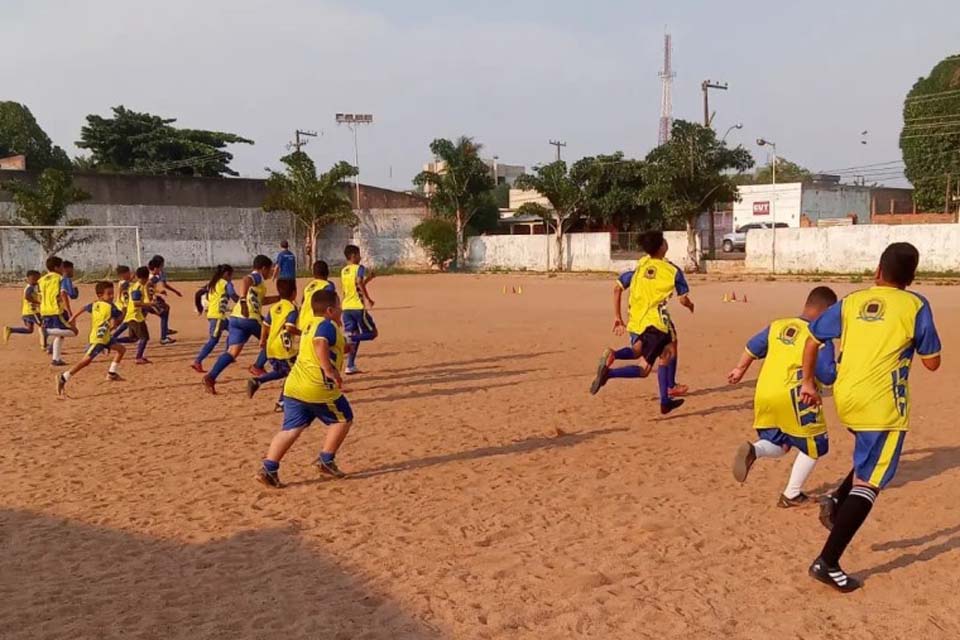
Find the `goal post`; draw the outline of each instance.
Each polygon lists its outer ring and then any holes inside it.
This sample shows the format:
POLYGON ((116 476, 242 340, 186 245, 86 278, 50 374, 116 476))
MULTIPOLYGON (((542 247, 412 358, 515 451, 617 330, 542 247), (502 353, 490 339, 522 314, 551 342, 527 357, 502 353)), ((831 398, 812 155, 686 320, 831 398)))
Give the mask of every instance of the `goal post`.
POLYGON ((95 236, 59 252, 61 256, 76 263, 78 269, 83 271, 121 264, 135 259, 134 268, 143 264, 141 227, 131 225, 60 225, 56 226, 0 225, 0 278, 31 269, 43 270, 44 250, 24 232, 32 231, 54 231, 101 232, 100 237, 95 236))

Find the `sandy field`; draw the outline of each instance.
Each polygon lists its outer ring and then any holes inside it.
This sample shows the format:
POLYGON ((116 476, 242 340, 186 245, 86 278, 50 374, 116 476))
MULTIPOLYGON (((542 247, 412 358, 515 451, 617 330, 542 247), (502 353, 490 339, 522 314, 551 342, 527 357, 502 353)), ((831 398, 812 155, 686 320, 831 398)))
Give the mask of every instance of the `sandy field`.
MULTIPOLYGON (((8 640, 54 638, 265 638, 386 639, 407 638, 960 638, 960 426, 959 374, 952 348, 960 338, 960 289, 920 285, 932 303, 945 348, 943 369, 935 374, 913 368, 913 426, 897 478, 881 498, 843 561, 847 570, 866 580, 865 589, 845 597, 809 579, 805 571, 826 538, 815 508, 776 509, 793 458, 760 461, 743 487, 734 482, 729 468, 735 446, 751 436, 752 371, 739 387, 724 383, 747 338, 775 317, 798 313, 811 283, 691 283, 698 312, 672 309, 680 331, 680 380, 693 388, 685 406, 665 419, 658 414, 655 380, 614 380, 595 398, 587 391, 601 347, 621 343, 610 334, 612 277, 425 275, 384 277, 370 285, 382 338, 361 350, 362 376, 349 381, 357 422, 337 461, 352 478, 323 482, 309 465, 321 446, 320 426, 304 434, 281 468, 286 490, 267 490, 252 479, 280 418, 272 412, 276 382, 248 401, 243 388, 252 348, 221 378, 219 397, 207 396, 188 364, 205 337, 206 325, 190 308, 195 283, 182 285, 189 296, 171 301, 178 344, 148 349, 153 366, 123 365, 124 382, 105 381, 106 357, 71 380, 65 401, 54 398, 54 372, 33 337, 16 336, 0 352, 6 377, 0 395, 0 636, 8 640), (734 288, 749 304, 722 304, 721 294, 734 288), (521 284, 522 296, 501 292, 521 284)), ((850 465, 852 438, 838 427, 829 398, 832 449, 814 473, 807 490, 820 495, 838 483, 850 465)), ((18 322, 18 289, 0 290, 0 322, 18 322)), ((85 340, 69 341, 64 358, 76 362, 85 340)), ((92 300, 92 285, 82 286, 81 300, 92 300)), ((859 285, 839 284, 841 294, 859 285)))

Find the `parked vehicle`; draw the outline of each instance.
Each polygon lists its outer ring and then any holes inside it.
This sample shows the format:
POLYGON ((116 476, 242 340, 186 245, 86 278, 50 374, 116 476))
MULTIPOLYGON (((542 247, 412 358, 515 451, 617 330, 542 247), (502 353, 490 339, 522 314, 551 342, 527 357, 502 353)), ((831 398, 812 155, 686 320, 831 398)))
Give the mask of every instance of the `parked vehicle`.
MULTIPOLYGON (((761 223, 749 223, 741 226, 733 232, 724 235, 722 241, 722 248, 723 252, 728 253, 735 251, 744 251, 746 246, 747 233, 751 230, 756 229, 769 229, 773 227, 772 223, 765 222, 761 223)), ((788 228, 789 225, 785 223, 776 223, 776 228, 788 228)))

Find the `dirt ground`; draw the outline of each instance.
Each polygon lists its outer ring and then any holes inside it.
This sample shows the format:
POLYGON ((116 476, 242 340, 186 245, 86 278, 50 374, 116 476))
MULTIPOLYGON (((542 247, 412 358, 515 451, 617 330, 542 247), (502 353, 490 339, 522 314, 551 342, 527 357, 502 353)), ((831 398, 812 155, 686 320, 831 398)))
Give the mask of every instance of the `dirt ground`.
MULTIPOLYGON (((814 508, 776 509, 793 458, 760 461, 743 487, 734 482, 729 468, 735 446, 751 436, 752 383, 729 387, 724 380, 748 337, 775 317, 798 313, 810 283, 692 283, 696 314, 672 308, 680 333, 680 379, 694 390, 683 408, 663 419, 657 410, 655 380, 614 380, 595 398, 586 392, 602 346, 619 344, 610 332, 612 279, 436 275, 384 277, 370 285, 382 337, 359 353, 364 375, 349 382, 357 423, 337 461, 353 478, 322 482, 308 465, 320 449, 320 427, 306 433, 283 464, 284 491, 268 491, 252 479, 280 418, 272 412, 276 384, 248 401, 243 384, 252 349, 222 377, 219 397, 207 396, 188 365, 205 336, 206 324, 190 308, 194 285, 183 285, 187 297, 172 300, 178 344, 148 349, 153 366, 123 365, 124 383, 106 382, 106 357, 71 381, 65 401, 54 398, 54 373, 33 337, 16 336, 0 352, 7 376, 0 394, 0 628, 5 639, 71 638, 687 638, 960 638, 960 502, 960 430, 956 421, 960 378, 951 347, 960 339, 960 289, 922 285, 934 308, 944 346, 944 367, 936 374, 913 368, 913 424, 897 478, 883 495, 843 561, 849 571, 867 580, 864 590, 844 597, 810 580, 805 571, 826 538, 814 508), (750 303, 722 304, 721 295, 733 288, 750 303), (502 292, 519 284, 521 296, 502 292)), ((853 440, 838 425, 828 398, 832 446, 807 487, 819 495, 836 485, 849 467, 853 440)), ((0 322, 18 321, 18 289, 0 290, 0 322)), ((69 340, 64 358, 75 363, 85 342, 69 340)), ((859 285, 835 285, 841 295, 859 285)))

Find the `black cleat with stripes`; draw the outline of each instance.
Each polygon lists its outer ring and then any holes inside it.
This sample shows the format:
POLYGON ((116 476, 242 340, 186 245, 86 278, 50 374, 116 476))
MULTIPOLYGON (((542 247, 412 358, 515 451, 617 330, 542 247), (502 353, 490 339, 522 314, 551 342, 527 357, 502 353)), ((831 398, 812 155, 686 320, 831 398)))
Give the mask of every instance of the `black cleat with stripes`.
POLYGON ((861 588, 862 584, 859 580, 848 575, 838 566, 829 568, 821 558, 817 558, 811 566, 809 570, 810 576, 821 582, 830 586, 843 593, 848 593, 861 588))

